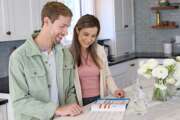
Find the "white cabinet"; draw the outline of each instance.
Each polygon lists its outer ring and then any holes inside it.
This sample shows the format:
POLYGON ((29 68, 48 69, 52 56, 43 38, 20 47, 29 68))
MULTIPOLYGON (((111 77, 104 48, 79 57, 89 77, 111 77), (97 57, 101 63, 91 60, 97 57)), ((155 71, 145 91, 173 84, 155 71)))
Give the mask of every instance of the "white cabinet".
POLYGON ((137 74, 137 60, 135 59, 136 60, 132 60, 125 62, 124 62, 114 65, 110 66, 110 69, 112 76, 114 79, 118 87, 123 88, 127 87, 127 86, 131 85, 136 82, 137 74))
POLYGON ((5 103, 4 105, 0 105, 0 120, 8 120, 7 109, 7 105, 5 103))
MULTIPOLYGON (((136 83, 137 78, 139 77, 137 73, 138 67, 139 67, 139 63, 142 61, 146 61, 152 58, 138 58, 140 59, 135 59, 124 62, 117 64, 113 65, 109 67, 113 78, 115 81, 118 87, 123 88, 124 88, 133 84, 136 83)), ((159 63, 162 64, 164 59, 162 58, 163 59, 157 58, 159 59, 155 59, 158 60, 159 63)))
POLYGON ((135 51, 135 33, 134 16, 134 0, 115 0, 115 27, 116 45, 116 55, 119 56, 127 54, 132 53, 135 51))
POLYGON ((115 56, 119 56, 130 53, 134 52, 135 48, 135 34, 134 15, 134 0, 105 0, 107 1, 101 0, 99 0, 95 2, 97 6, 96 9, 96 15, 99 19, 101 24, 101 31, 99 37, 99 39, 103 39, 107 38, 112 40, 111 41, 109 44, 111 45, 112 52, 115 56))
POLYGON ((135 50, 134 45, 135 47, 134 36, 134 30, 130 30, 126 31, 116 31, 116 50, 117 50, 116 52, 117 56, 127 55, 131 53, 134 53, 135 50))
MULTIPOLYGON (((3 99, 8 99, 7 108, 7 112, 8 120, 14 120, 14 117, 13 110, 11 102, 10 95, 5 93, 0 93, 0 98, 3 99)), ((0 118, 0 120, 1 120, 1 119, 0 118)))
POLYGON ((10 13, 9 10, 10 12, 8 4, 8 0, 0 0, 0 41, 10 39, 10 35, 9 37, 8 32, 10 29, 10 25, 9 16, 10 16, 9 13, 10 13))
POLYGON ((0 41, 16 40, 20 40, 25 39, 35 30, 37 30, 41 28, 41 11, 42 7, 48 0, 0 0, 0 41))
POLYGON ((132 29, 134 29, 134 0, 115 0, 114 3, 115 1, 114 5, 115 9, 114 7, 115 11, 115 31, 122 31, 132 29))

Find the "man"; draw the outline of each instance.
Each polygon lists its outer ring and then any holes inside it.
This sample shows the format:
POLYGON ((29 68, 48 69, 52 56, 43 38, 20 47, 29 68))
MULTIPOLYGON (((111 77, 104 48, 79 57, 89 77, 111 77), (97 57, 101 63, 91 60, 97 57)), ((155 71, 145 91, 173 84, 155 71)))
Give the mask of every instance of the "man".
POLYGON ((69 51, 61 46, 59 43, 67 33, 67 30, 70 24, 72 16, 72 12, 68 7, 61 3, 57 2, 49 2, 45 4, 42 10, 41 16, 42 24, 42 28, 40 32, 35 34, 29 39, 20 47, 12 53, 10 57, 9 66, 9 76, 10 94, 14 110, 15 120, 47 120, 51 119, 55 116, 64 116, 69 115, 73 116, 81 113, 82 110, 80 106, 76 104, 76 99, 73 81, 74 75, 74 66, 73 59, 69 51))

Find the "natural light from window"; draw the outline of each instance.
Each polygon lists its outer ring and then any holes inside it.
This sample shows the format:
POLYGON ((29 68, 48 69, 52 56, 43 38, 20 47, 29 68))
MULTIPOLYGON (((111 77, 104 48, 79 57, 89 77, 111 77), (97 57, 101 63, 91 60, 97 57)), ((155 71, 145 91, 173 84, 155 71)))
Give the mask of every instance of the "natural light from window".
POLYGON ((68 34, 63 41, 62 41, 64 45, 67 45, 71 44, 72 39, 73 35, 73 30, 75 25, 77 21, 80 17, 80 0, 59 0, 57 1, 64 2, 64 4, 68 6, 71 10, 73 13, 72 21, 71 22, 71 26, 69 27, 68 34))

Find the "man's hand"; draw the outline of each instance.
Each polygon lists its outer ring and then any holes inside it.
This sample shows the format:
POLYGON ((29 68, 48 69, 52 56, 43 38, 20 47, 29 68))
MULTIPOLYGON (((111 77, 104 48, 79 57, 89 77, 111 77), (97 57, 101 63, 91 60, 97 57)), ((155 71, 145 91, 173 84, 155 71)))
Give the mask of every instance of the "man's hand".
POLYGON ((113 95, 115 97, 124 97, 125 96, 125 92, 123 90, 119 89, 115 91, 113 95))
POLYGON ((56 109, 55 116, 75 116, 80 114, 81 112, 82 114, 82 109, 78 104, 74 103, 75 104, 71 104, 60 107, 56 109))

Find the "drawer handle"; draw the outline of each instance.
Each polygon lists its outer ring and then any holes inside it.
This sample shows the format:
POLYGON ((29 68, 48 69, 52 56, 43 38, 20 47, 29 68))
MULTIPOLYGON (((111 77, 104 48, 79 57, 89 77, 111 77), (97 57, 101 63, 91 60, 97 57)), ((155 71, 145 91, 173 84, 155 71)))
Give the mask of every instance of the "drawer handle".
POLYGON ((7 31, 6 33, 7 35, 11 35, 11 31, 7 31))
POLYGON ((128 25, 124 25, 124 28, 128 28, 128 25))
POLYGON ((136 65, 133 63, 129 65, 132 67, 136 65))

